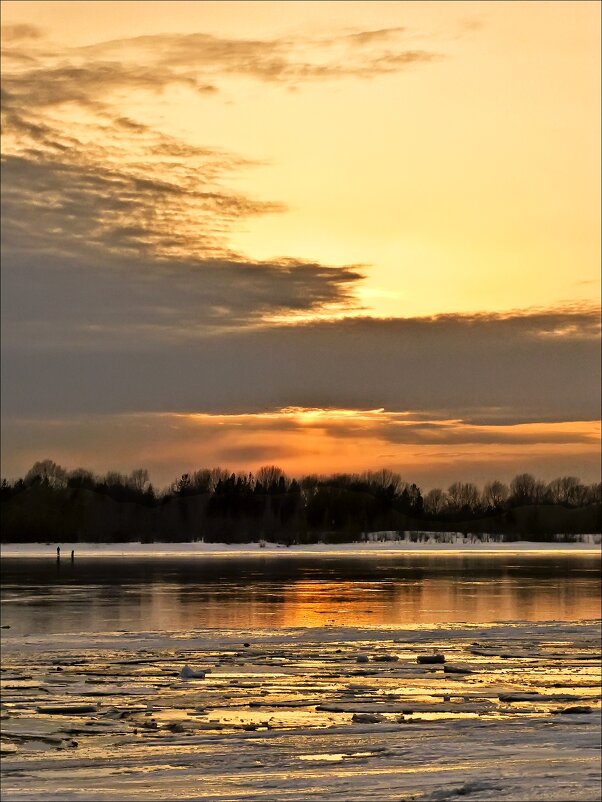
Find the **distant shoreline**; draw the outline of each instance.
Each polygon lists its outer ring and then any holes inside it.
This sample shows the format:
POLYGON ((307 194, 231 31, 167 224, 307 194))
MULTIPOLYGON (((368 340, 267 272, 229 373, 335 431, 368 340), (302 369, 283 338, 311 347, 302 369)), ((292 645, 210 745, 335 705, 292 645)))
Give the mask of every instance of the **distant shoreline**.
POLYGON ((547 553, 561 553, 601 555, 601 547, 593 541, 598 535, 585 536, 589 542, 572 543, 523 541, 505 542, 474 542, 458 540, 454 542, 420 542, 394 541, 358 542, 335 544, 319 543, 288 546, 274 543, 252 543, 234 544, 195 542, 143 544, 139 542, 115 543, 12 543, 0 544, 0 558, 56 558, 56 547, 60 546, 62 560, 69 561, 72 549, 77 557, 135 558, 184 557, 262 556, 359 555, 460 553, 464 554, 511 553, 515 552, 540 554, 547 553))

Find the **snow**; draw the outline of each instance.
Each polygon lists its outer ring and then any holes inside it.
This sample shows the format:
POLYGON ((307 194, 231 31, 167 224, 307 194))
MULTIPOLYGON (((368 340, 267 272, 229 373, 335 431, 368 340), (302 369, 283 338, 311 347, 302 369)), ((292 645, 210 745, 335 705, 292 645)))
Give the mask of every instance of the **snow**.
MULTIPOLYGON (((262 557, 276 555, 346 555, 422 553, 456 552, 469 553, 537 553, 548 552, 601 554, 600 535, 580 535, 584 542, 569 543, 549 541, 543 542, 524 541, 504 542, 472 540, 457 533, 422 533, 428 539, 422 542, 383 540, 372 540, 360 543, 330 544, 321 543, 287 546, 275 543, 263 543, 231 544, 198 542, 145 544, 137 542, 123 543, 6 543, 0 545, 0 557, 41 557, 56 556, 57 544, 61 549, 61 559, 68 560, 72 549, 77 557, 187 557, 258 556, 262 557), (448 541, 433 540, 435 536, 439 538, 447 537, 448 541)), ((385 535, 391 533, 372 533, 385 535)))

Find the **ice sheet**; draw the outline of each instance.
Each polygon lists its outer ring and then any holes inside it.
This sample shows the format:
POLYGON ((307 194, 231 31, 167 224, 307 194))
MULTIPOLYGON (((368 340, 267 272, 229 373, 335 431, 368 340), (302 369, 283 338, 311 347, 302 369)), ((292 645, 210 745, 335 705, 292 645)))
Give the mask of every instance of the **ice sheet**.
POLYGON ((410 629, 346 628, 119 633, 25 637, 3 633, 2 712, 2 800, 259 800, 271 802, 295 799, 348 800, 451 800, 463 795, 472 800, 599 800, 600 674, 599 622, 517 622, 503 625, 415 627, 410 629), (445 674, 443 665, 420 665, 417 656, 435 651, 444 654, 448 663, 470 667, 470 675, 445 674), (179 675, 186 664, 206 673, 204 678, 182 680, 179 675), (563 713, 570 707, 591 712, 563 713), (369 662, 356 662, 361 653, 369 662))

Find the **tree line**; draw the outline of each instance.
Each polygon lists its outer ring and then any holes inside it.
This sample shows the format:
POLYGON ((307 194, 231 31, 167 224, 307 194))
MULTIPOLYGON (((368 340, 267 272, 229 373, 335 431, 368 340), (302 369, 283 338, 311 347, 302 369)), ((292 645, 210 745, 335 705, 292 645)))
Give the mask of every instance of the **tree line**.
POLYGON ((3 478, 0 483, 0 496, 5 499, 29 487, 41 485, 54 489, 81 488, 105 494, 116 500, 152 504, 160 503, 171 498, 204 495, 223 497, 276 496, 290 494, 300 497, 306 507, 327 489, 367 494, 393 504, 403 512, 430 517, 445 515, 490 513, 519 506, 537 504, 554 504, 569 507, 579 507, 602 502, 602 483, 583 484, 578 477, 564 476, 545 482, 527 473, 517 474, 508 485, 498 480, 488 481, 481 490, 475 483, 456 481, 446 489, 434 488, 424 495, 417 484, 404 481, 400 475, 388 469, 358 473, 343 473, 328 475, 309 474, 299 478, 290 478, 276 465, 263 466, 254 473, 236 473, 220 467, 202 469, 180 475, 166 488, 157 491, 151 483, 148 470, 139 468, 128 474, 110 471, 101 476, 83 468, 69 470, 48 459, 35 463, 24 477, 11 482, 3 478))
POLYGON ((387 469, 322 476, 315 474, 291 479, 276 465, 263 466, 254 473, 235 473, 222 468, 206 468, 180 475, 168 487, 158 490, 152 486, 147 469, 139 468, 126 475, 112 470, 101 476, 85 469, 68 470, 51 460, 36 462, 25 476, 15 481, 1 480, 0 487, 6 540, 48 539, 49 531, 71 532, 73 538, 186 540, 203 538, 231 542, 273 538, 293 542, 308 542, 325 536, 331 540, 360 539, 365 532, 389 529, 461 529, 481 531, 549 533, 555 531, 594 531, 598 515, 582 516, 577 524, 563 512, 601 506, 602 484, 583 484, 574 476, 563 476, 546 483, 527 473, 517 474, 508 485, 495 479, 480 488, 469 482, 453 482, 447 489, 435 488, 424 494, 418 485, 387 469), (543 510, 544 517, 533 514, 533 508, 543 510))

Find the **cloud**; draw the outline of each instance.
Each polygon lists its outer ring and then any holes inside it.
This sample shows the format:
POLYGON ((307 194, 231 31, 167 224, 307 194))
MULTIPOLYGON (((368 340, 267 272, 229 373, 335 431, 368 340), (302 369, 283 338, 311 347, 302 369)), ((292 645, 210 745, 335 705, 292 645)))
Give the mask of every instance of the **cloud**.
POLYGON ((425 49, 409 49, 400 43, 392 47, 387 44, 402 37, 404 28, 391 28, 372 31, 364 31, 326 38, 291 37, 272 39, 230 39, 203 33, 149 35, 100 43, 77 50, 92 59, 134 59, 140 63, 154 63, 162 68, 195 70, 206 79, 213 80, 218 76, 237 75, 268 82, 298 85, 309 81, 348 78, 372 78, 397 72, 412 65, 432 62, 441 59, 441 54, 425 49), (334 46, 337 52, 333 57, 328 53, 334 46))
POLYGON ((2 25, 2 38, 10 42, 16 42, 26 40, 36 40, 42 38, 44 34, 44 30, 37 26, 29 24, 11 24, 11 25, 2 25))
POLYGON ((352 422, 325 417, 322 430, 334 438, 354 438, 377 439, 387 444, 405 445, 454 446, 473 444, 492 446, 513 445, 531 446, 544 444, 563 445, 588 444, 595 447, 600 441, 600 429, 589 422, 581 427, 573 421, 568 429, 558 424, 494 424, 482 425, 468 424, 461 420, 446 420, 416 421, 413 417, 384 411, 370 415, 362 413, 353 416, 352 422))
POLYGON ((358 46, 363 46, 377 42, 388 41, 404 34, 406 29, 403 27, 398 26, 387 28, 356 32, 344 36, 345 41, 358 46))
POLYGON ((373 77, 401 70, 411 63, 431 60, 436 54, 402 48, 403 29, 363 31, 327 39, 293 37, 270 40, 226 39, 203 33, 161 34, 67 48, 52 43, 34 26, 13 26, 3 30, 2 110, 4 129, 2 176, 4 335, 9 344, 38 341, 57 346, 72 340, 84 345, 92 340, 158 340, 220 328, 247 325, 280 314, 349 308, 354 302, 353 288, 363 275, 354 265, 334 268, 292 257, 259 263, 231 250, 227 241, 233 226, 252 216, 285 211, 282 203, 248 197, 227 187, 228 178, 251 165, 245 159, 216 149, 200 147, 168 135, 125 111, 121 97, 139 91, 157 95, 176 83, 201 94, 213 91, 224 76, 237 75, 290 85, 312 80, 346 77, 373 77))
POLYGON ((352 269, 330 268, 318 264, 295 262, 272 263, 215 259, 180 261, 168 260, 152 265, 143 273, 132 260, 112 260, 112 268, 88 258, 49 253, 45 260, 31 259, 30 254, 12 255, 10 268, 5 267, 2 274, 3 344, 4 351, 77 351, 83 354, 100 350, 119 359, 123 350, 134 349, 195 349, 198 338, 262 323, 266 317, 291 311, 306 312, 329 305, 343 307, 360 274, 352 269))
POLYGON ((47 107, 69 102, 100 108, 117 89, 144 90, 157 94, 172 84, 180 84, 200 92, 215 91, 222 78, 234 75, 266 82, 295 86, 310 82, 348 78, 368 79, 396 73, 413 66, 441 60, 442 54, 426 49, 407 48, 402 42, 405 29, 401 27, 357 32, 325 38, 292 37, 271 39, 231 39, 200 32, 181 34, 156 34, 101 42, 81 47, 60 47, 45 40, 40 29, 27 25, 2 27, 4 71, 3 84, 8 96, 19 102, 27 98, 33 108, 47 107), (29 62, 30 69, 23 68, 29 62))
POLYGON ((260 326, 215 334, 207 331, 194 336, 148 340, 132 335, 124 323, 121 338, 104 343, 101 336, 91 345, 34 343, 29 339, 4 345, 2 390, 5 414, 63 414, 135 411, 226 412, 255 412, 286 407, 368 409, 382 408, 394 412, 417 411, 438 419, 459 419, 472 424, 507 424, 535 421, 596 420, 600 405, 600 365, 599 316, 597 310, 543 312, 385 320, 361 318, 298 325, 260 326))
POLYGON ((2 198, 3 240, 7 257, 20 253, 85 257, 94 254, 99 262, 109 264, 116 256, 146 258, 146 263, 170 256, 193 257, 228 253, 223 239, 233 222, 253 215, 281 210, 281 205, 252 200, 240 194, 221 191, 215 188, 212 174, 232 169, 216 154, 205 153, 170 159, 171 164, 158 164, 150 159, 138 165, 111 161, 108 155, 89 148, 80 157, 71 152, 53 154, 33 150, 25 155, 6 154, 2 161, 3 189, 2 198))
POLYGON ((123 90, 146 90, 156 93, 177 82, 205 92, 213 87, 199 78, 200 63, 233 67, 253 53, 283 49, 284 43, 231 42, 202 34, 135 39, 83 48, 53 49, 49 43, 11 44, 11 31, 7 38, 7 55, 27 53, 34 66, 8 66, 3 72, 3 120, 5 127, 2 167, 2 216, 4 336, 8 344, 41 341, 53 346, 76 340, 82 347, 93 341, 156 341, 226 327, 254 324, 269 316, 331 308, 347 308, 353 301, 353 287, 363 276, 355 266, 329 267, 302 259, 286 258, 259 263, 229 249, 228 237, 232 227, 251 216, 285 211, 283 204, 249 197, 226 187, 229 177, 252 165, 244 158, 212 148, 200 147, 168 135, 125 113, 114 93, 123 90))
POLYGON ((252 464, 260 465, 284 459, 286 460, 308 454, 303 448, 295 447, 290 444, 286 444, 278 445, 271 442, 269 446, 264 442, 258 442, 254 444, 242 445, 235 445, 220 447, 219 452, 220 459, 223 464, 245 465, 252 464))
MULTIPOLYGON (((99 111, 110 109, 112 95, 119 90, 143 90, 157 95, 170 85, 180 84, 201 93, 217 91, 215 86, 198 78, 196 73, 181 70, 177 71, 164 67, 159 70, 153 65, 144 65, 114 61, 96 61, 80 64, 65 63, 61 60, 58 64, 49 64, 39 61, 29 70, 7 71, 3 78, 4 98, 11 102, 11 106, 21 106, 25 100, 30 110, 46 109, 69 103, 77 104, 82 107, 99 111)), ((14 51, 8 51, 9 58, 14 57, 14 51)), ((30 58, 35 63, 35 55, 30 58)))
POLYGON ((454 421, 428 420, 428 429, 417 416, 393 414, 385 411, 359 412, 351 410, 301 410, 297 409, 250 415, 207 415, 151 414, 87 415, 55 419, 21 418, 4 421, 4 436, 9 446, 10 459, 4 462, 4 472, 14 476, 24 473, 35 460, 50 456, 69 467, 87 466, 99 471, 116 469, 128 472, 141 464, 150 469, 154 482, 167 484, 183 472, 218 465, 234 470, 255 470, 262 464, 278 464, 290 474, 350 472, 386 467, 401 471, 407 480, 448 485, 455 479, 478 479, 479 484, 498 476, 506 481, 519 471, 531 470, 550 479, 565 472, 578 473, 584 481, 593 481, 597 475, 599 446, 599 425, 595 423, 545 424, 485 427, 463 426, 454 421), (404 433, 401 440, 391 433, 398 426, 404 433), (361 424, 350 428, 350 419, 361 424))

